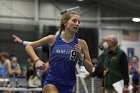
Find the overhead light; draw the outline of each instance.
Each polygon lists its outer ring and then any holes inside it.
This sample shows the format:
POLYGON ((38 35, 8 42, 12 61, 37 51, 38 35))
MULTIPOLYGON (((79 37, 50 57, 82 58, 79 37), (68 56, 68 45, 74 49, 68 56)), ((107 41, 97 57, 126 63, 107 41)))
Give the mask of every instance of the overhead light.
POLYGON ((81 2, 85 0, 78 0, 76 0, 81 2))
POLYGON ((135 22, 140 22, 140 18, 132 18, 132 21, 135 22))

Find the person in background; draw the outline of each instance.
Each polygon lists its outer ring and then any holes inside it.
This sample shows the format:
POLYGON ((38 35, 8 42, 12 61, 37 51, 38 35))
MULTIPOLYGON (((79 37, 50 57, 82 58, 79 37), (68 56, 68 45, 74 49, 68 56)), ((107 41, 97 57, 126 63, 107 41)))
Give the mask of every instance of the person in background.
POLYGON ((26 66, 23 66, 21 72, 21 77, 26 78, 27 78, 27 70, 26 66))
POLYGON ((40 77, 37 76, 34 69, 34 68, 33 64, 32 66, 28 66, 28 74, 26 75, 30 75, 28 77, 28 83, 30 87, 34 87, 37 86, 35 87, 39 86, 37 87, 41 86, 41 81, 40 77))
POLYGON ((107 48, 107 52, 105 56, 104 65, 103 78, 103 82, 105 90, 105 93, 117 93, 113 86, 111 85, 121 80, 125 80, 124 81, 123 93, 128 93, 128 87, 129 79, 128 68, 128 64, 127 57, 124 51, 119 48, 118 43, 118 38, 117 40, 116 36, 112 35, 109 35, 105 37, 105 42, 108 47, 107 48))
POLYGON ((140 67, 139 62, 138 64, 139 58, 136 56, 132 56, 130 60, 129 71, 130 75, 132 75, 133 91, 133 93, 134 93, 138 92, 138 88, 140 75, 140 67))
MULTIPOLYGON (((5 78, 9 78, 9 76, 12 76, 19 73, 18 72, 17 70, 13 70, 12 67, 9 53, 5 52, 1 52, 0 55, 0 61, 1 59, 0 68, 0 77, 5 78)), ((12 93, 12 91, 6 90, 5 90, 1 93, 12 93)), ((5 86, 4 84, 3 86, 5 86)), ((6 86, 7 86, 7 85, 6 84, 6 86)))
POLYGON ((99 43, 99 48, 102 52, 98 59, 99 59, 98 62, 98 64, 95 69, 92 73, 86 74, 86 78, 85 76, 86 79, 93 77, 93 78, 96 77, 100 78, 101 80, 101 88, 100 93, 104 93, 104 87, 102 77, 103 79, 103 72, 104 64, 105 56, 107 49, 106 50, 107 47, 105 43, 104 45, 105 39, 101 39, 101 41, 99 43))
MULTIPOLYGON (((4 64, 4 59, 2 59, 2 56, 5 55, 0 53, 0 77, 2 78, 6 78, 4 77, 8 76, 8 72, 7 74, 8 70, 7 68, 4 64)), ((9 56, 5 57, 8 58, 8 57, 9 56)), ((9 59, 8 61, 10 61, 9 59)))
POLYGON ((9 75, 19 74, 18 73, 18 71, 16 70, 12 70, 11 66, 12 68, 11 63, 11 62, 9 54, 7 52, 4 52, 0 53, 1 64, 2 64, 4 68, 3 67, 4 71, 3 73, 4 77, 9 77, 9 75))
POLYGON ((28 66, 27 64, 27 69, 26 78, 28 82, 30 77, 31 76, 35 74, 34 68, 34 64, 32 59, 30 58, 28 58, 27 60, 28 66))
MULTIPOLYGON (((16 56, 12 56, 10 58, 11 59, 11 69, 14 70, 17 72, 13 75, 12 76, 15 76, 15 77, 20 77, 21 76, 21 69, 20 69, 20 66, 19 63, 17 62, 17 57, 16 56)), ((11 76, 11 75, 10 76, 11 76)))
POLYGON ((44 87, 43 89, 45 90, 45 86, 46 87, 50 84, 51 84, 56 87, 56 88, 59 92, 60 93, 72 93, 72 89, 76 82, 76 76, 75 69, 78 58, 79 59, 84 61, 85 69, 86 67, 87 71, 92 72, 92 69, 93 65, 92 65, 87 44, 85 41, 86 40, 78 39, 75 35, 79 28, 80 20, 80 15, 76 12, 71 11, 64 14, 61 18, 60 26, 60 34, 56 36, 54 35, 50 35, 43 38, 39 40, 35 41, 30 44, 27 45, 25 49, 26 49, 27 52, 31 57, 34 61, 36 67, 44 68, 44 62, 41 61, 34 51, 34 48, 42 45, 42 44, 47 42, 49 44, 50 50, 50 56, 49 69, 48 74, 45 80, 44 87), (63 33, 61 33, 62 32, 63 30, 63 33))

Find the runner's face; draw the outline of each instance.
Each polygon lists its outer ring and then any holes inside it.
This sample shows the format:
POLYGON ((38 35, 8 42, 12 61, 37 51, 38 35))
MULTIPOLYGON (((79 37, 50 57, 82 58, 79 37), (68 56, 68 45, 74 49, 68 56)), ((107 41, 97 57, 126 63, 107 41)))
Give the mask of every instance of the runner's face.
POLYGON ((77 14, 72 14, 71 17, 65 25, 65 29, 68 31, 70 31, 74 33, 76 33, 78 31, 80 23, 80 16, 76 15, 77 14))

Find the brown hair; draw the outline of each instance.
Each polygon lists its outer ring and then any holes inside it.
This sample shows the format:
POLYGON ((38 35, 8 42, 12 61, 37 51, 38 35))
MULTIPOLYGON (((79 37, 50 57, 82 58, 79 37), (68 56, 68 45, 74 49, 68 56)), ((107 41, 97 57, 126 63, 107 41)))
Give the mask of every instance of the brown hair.
POLYGON ((61 18, 59 29, 61 35, 62 30, 66 29, 65 28, 64 24, 68 22, 68 20, 73 16, 71 15, 76 15, 80 16, 81 15, 77 12, 73 11, 68 11, 70 12, 66 12, 61 18))
POLYGON ((8 53, 6 52, 2 52, 1 54, 0 52, 0 57, 4 57, 8 59, 10 59, 10 57, 8 53))

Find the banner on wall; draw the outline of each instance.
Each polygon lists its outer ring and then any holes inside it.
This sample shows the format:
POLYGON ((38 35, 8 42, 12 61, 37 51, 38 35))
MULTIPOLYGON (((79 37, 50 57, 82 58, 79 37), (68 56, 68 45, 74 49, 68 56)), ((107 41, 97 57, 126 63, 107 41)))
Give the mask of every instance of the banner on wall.
POLYGON ((127 48, 127 52, 128 62, 130 62, 131 57, 134 56, 134 52, 135 52, 134 48, 127 48))

